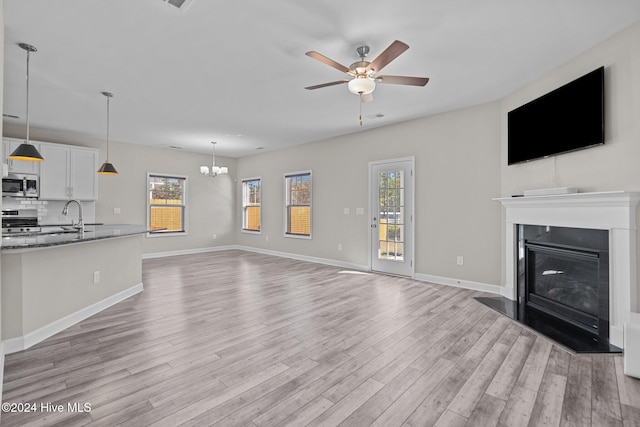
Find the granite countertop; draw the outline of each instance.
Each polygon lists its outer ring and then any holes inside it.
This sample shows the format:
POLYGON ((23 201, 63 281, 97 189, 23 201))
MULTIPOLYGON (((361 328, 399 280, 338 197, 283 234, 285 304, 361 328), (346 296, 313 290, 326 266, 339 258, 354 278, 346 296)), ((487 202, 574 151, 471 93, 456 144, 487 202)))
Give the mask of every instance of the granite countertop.
POLYGON ((57 232, 51 230, 39 233, 12 235, 3 235, 1 247, 2 251, 9 250, 43 248, 69 244, 87 242, 97 240, 129 236, 151 232, 145 226, 128 224, 115 224, 111 225, 105 225, 85 226, 85 232, 80 236, 76 231, 64 230, 62 228, 57 232))

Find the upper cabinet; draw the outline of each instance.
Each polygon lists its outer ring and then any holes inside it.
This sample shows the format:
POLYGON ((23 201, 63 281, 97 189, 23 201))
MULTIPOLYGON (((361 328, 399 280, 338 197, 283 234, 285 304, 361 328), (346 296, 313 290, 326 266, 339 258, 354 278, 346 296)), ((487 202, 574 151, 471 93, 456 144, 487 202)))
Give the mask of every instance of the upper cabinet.
POLYGON ((97 200, 98 174, 97 176, 99 150, 90 148, 71 146, 60 144, 41 143, 40 152, 45 160, 40 163, 40 200, 67 200, 72 198, 87 201, 97 200))
MULTIPOLYGON (((9 173, 39 174, 39 168, 40 162, 35 162, 9 159, 8 157, 18 146, 24 142, 24 140, 12 138, 3 138, 3 162, 7 164, 9 173)), ((40 152, 40 143, 30 141, 30 143, 36 147, 40 152)))

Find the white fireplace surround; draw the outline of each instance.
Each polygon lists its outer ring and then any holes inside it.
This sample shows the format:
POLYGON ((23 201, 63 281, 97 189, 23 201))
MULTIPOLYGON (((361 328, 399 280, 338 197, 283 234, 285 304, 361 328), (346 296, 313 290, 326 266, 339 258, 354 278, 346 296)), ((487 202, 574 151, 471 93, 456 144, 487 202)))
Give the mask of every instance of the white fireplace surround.
POLYGON ((627 323, 636 324, 640 323, 640 314, 638 314, 637 247, 636 209, 640 199, 640 192, 613 191, 609 192, 578 193, 541 196, 498 198, 493 200, 499 201, 506 209, 506 283, 502 292, 503 296, 512 300, 516 299, 517 225, 537 225, 609 230, 609 241, 610 325, 610 344, 623 348, 623 325, 627 323))

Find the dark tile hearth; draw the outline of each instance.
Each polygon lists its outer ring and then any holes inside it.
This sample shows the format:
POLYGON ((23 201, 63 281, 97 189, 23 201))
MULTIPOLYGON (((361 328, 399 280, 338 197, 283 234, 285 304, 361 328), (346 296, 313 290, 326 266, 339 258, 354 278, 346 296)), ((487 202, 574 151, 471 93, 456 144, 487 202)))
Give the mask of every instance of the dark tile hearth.
POLYGON ((524 319, 517 319, 517 303, 504 297, 475 297, 476 300, 506 316, 523 324, 576 353, 622 353, 622 349, 612 345, 576 327, 531 308, 525 308, 525 314, 524 319))

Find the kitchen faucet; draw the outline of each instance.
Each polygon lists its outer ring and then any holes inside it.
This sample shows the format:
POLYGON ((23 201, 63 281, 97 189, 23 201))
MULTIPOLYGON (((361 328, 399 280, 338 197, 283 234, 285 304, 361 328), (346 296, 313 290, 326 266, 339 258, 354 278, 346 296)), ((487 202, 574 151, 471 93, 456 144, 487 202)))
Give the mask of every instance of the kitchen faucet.
POLYGON ((78 233, 84 233, 83 212, 83 207, 81 202, 75 199, 70 199, 65 205, 62 211, 62 215, 68 215, 68 207, 73 201, 78 205, 79 213, 78 221, 76 222, 72 221, 72 226, 78 230, 78 233))

